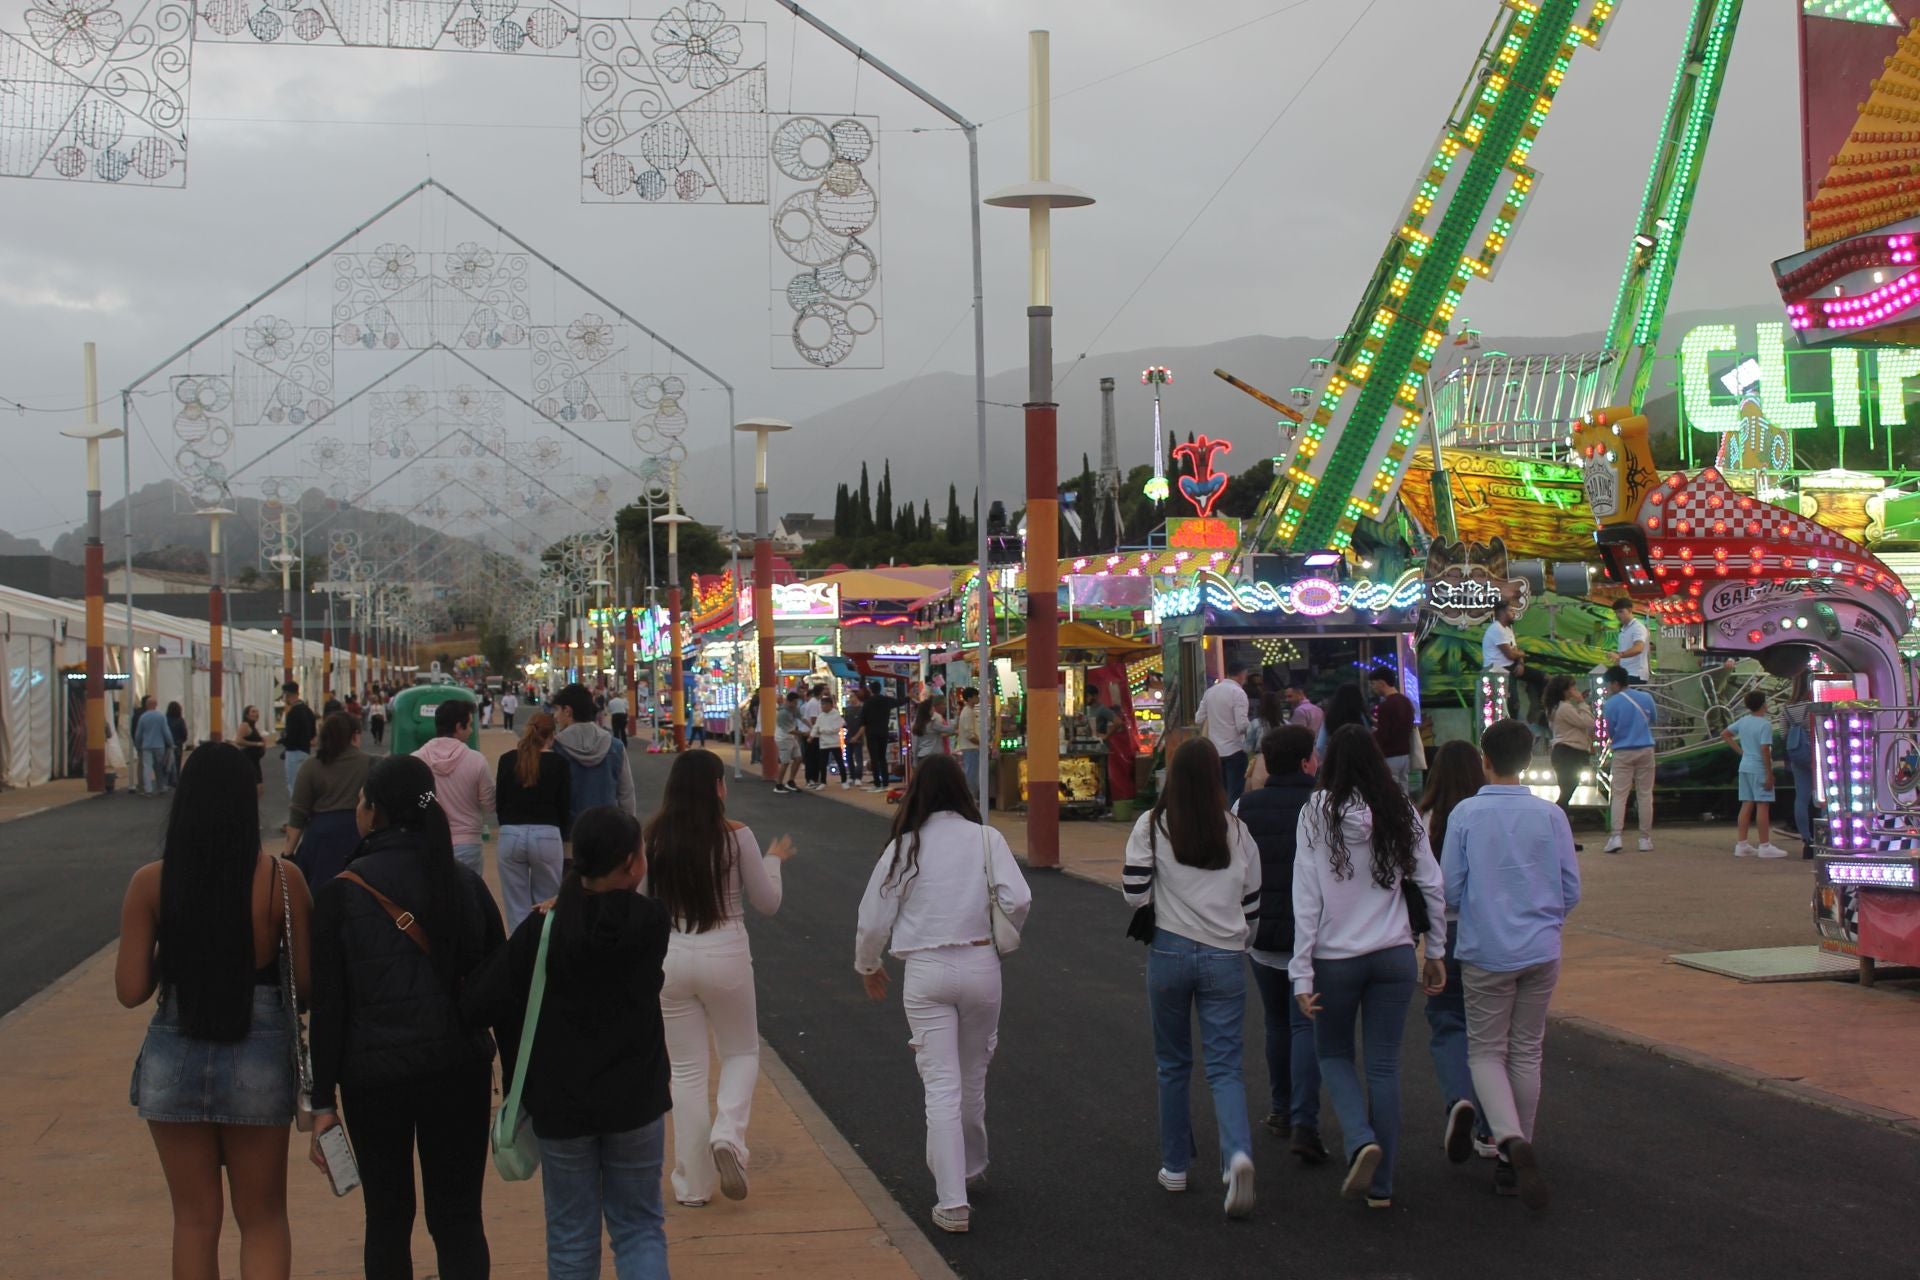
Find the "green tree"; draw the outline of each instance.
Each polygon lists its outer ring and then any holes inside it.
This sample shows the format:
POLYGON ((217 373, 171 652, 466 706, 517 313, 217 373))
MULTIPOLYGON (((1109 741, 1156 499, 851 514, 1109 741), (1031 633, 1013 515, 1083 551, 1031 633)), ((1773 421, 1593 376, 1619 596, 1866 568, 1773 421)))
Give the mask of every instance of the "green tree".
POLYGON ((846 536, 849 531, 847 525, 849 506, 847 487, 844 482, 836 485, 835 502, 833 521, 833 536, 838 537, 846 536))
POLYGON ((867 466, 864 459, 861 464, 861 471, 857 499, 851 514, 853 527, 851 533, 856 536, 862 535, 872 532, 874 526, 871 495, 867 466))
POLYGON ((875 491, 874 524, 874 531, 883 534, 892 534, 895 514, 892 502, 890 471, 890 459, 883 463, 883 475, 875 491))
POLYGON ((950 482, 949 491, 949 501, 946 518, 945 539, 949 545, 963 545, 965 531, 961 514, 957 499, 957 487, 950 482))

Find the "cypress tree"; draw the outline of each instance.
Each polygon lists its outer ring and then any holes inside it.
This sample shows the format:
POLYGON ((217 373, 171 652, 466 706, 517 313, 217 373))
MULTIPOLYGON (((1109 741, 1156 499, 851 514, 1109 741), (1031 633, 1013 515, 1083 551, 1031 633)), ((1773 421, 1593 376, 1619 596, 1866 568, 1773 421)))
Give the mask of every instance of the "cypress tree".
POLYGON ((835 502, 833 521, 833 532, 835 539, 847 536, 848 496, 846 484, 843 482, 836 485, 835 502))
POLYGON ((923 499, 918 526, 918 536, 920 541, 932 541, 934 533, 933 524, 930 512, 930 504, 928 500, 923 499))
POLYGON ((857 505, 851 514, 856 526, 853 532, 859 536, 872 532, 874 524, 867 464, 862 460, 857 505))
POLYGON ((875 502, 875 513, 876 531, 885 534, 893 534, 895 527, 895 512, 892 502, 892 489, 890 477, 890 459, 883 463, 883 476, 876 489, 875 502))
POLYGON ((950 545, 960 545, 963 537, 962 519, 957 500, 957 487, 950 482, 949 491, 949 504, 946 519, 945 541, 950 545))

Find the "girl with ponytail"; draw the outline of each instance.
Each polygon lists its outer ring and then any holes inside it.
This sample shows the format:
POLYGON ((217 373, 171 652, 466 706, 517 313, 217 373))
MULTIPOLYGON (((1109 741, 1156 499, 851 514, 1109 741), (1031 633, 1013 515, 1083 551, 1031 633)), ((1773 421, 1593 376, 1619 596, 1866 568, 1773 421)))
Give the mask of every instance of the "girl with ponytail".
POLYGON ((650 871, 638 820, 617 806, 586 809, 572 826, 573 860, 549 917, 537 911, 525 918, 503 950, 468 985, 463 1006, 472 1021, 495 1027, 510 1088, 522 1034, 535 1035, 521 1099, 539 1141, 547 1214, 548 1275, 599 1276, 603 1224, 611 1241, 618 1276, 666 1276, 668 1272, 662 1186, 665 1119, 672 1095, 660 997, 673 918, 662 901, 634 892, 650 871), (543 930, 549 930, 544 991, 537 1028, 523 1026, 543 930))
POLYGON ((324 1168, 317 1139, 340 1121, 334 1110, 338 1085, 363 1184, 366 1221, 363 1266, 369 1280, 411 1276, 416 1145, 440 1276, 453 1280, 487 1276, 490 1260, 480 1212, 491 1105, 492 1037, 462 1017, 457 998, 461 987, 505 939, 500 913, 482 879, 455 860, 448 820, 434 793, 435 777, 426 763, 412 756, 387 756, 369 768, 355 814, 361 841, 345 870, 321 888, 314 906, 312 1017, 314 1160, 324 1168))

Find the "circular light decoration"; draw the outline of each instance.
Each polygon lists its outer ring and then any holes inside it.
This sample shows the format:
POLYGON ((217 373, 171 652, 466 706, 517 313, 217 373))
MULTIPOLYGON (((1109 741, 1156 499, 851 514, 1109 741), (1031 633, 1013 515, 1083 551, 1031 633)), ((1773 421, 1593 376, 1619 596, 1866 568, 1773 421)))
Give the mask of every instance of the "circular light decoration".
POLYGON ((1291 591, 1292 604, 1295 612, 1307 617, 1318 617, 1328 615, 1341 609, 1343 605, 1341 588, 1337 583, 1321 578, 1306 578, 1294 584, 1291 591))
POLYGON ((1163 502, 1170 496, 1170 485, 1168 479, 1163 475, 1156 475, 1149 478, 1143 487, 1143 494, 1154 502, 1163 502))

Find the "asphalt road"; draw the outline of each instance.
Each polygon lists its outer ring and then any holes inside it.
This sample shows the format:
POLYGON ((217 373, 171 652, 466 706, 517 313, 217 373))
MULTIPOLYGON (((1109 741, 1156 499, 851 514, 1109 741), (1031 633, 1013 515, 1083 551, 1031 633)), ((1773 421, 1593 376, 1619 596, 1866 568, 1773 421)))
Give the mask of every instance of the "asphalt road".
MULTIPOLYGON (((1336 1168, 1299 1169, 1264 1131, 1255 1131, 1260 1204, 1250 1222, 1228 1223, 1208 1178, 1180 1197, 1158 1189, 1153 1065, 1144 994, 1144 949, 1122 936, 1128 913, 1115 891, 1061 875, 1033 875, 1035 904, 1022 950, 1006 962, 1001 1040, 990 1083, 991 1189, 976 1201, 973 1234, 952 1237, 926 1227, 938 1250, 966 1278, 1310 1275, 1328 1280, 1484 1280, 1488 1274, 1599 1278, 1905 1276, 1917 1273, 1909 1204, 1920 1179, 1920 1143, 1882 1127, 1761 1092, 1629 1047, 1557 1027, 1551 1031, 1538 1145, 1556 1200, 1542 1217, 1490 1194, 1486 1164, 1448 1165, 1439 1149, 1440 1111, 1416 1000, 1405 1059, 1406 1125, 1393 1210, 1376 1213, 1337 1198, 1336 1168)), ((767 841, 786 831, 799 842, 779 916, 751 921, 764 1034, 915 1222, 926 1224, 933 1190, 924 1162, 921 1090, 898 997, 870 1005, 850 967, 856 903, 885 838, 884 820, 814 795, 777 796, 751 778, 735 785, 729 808, 767 841)), ((119 796, 89 800, 0 826, 0 1011, 9 1010, 113 939, 126 876, 156 850, 166 805, 119 796)), ((1265 1111, 1260 1012, 1250 1003, 1246 1067, 1254 1116, 1265 1111)), ((1214 1167, 1211 1116, 1196 1078, 1197 1171, 1214 1167)), ((658 796, 667 761, 635 757, 643 806, 658 796)), ((284 810, 284 789, 270 786, 263 817, 270 826, 284 810)), ((1325 1126, 1330 1146, 1338 1136, 1329 1108, 1325 1126)))
MULTIPOLYGON (((763 1034, 958 1273, 968 1277, 1265 1276, 1484 1280, 1490 1274, 1604 1278, 1871 1276, 1917 1274, 1914 1240, 1904 1227, 1920 1167, 1920 1143, 1885 1128, 1768 1094, 1609 1040, 1553 1028, 1537 1143, 1556 1201, 1544 1216, 1491 1194, 1488 1164, 1449 1165, 1440 1149, 1441 1113, 1417 999, 1404 1058, 1405 1127, 1392 1211, 1377 1212, 1338 1198, 1336 1167, 1299 1168, 1275 1140, 1256 1127, 1259 1206, 1250 1222, 1226 1222, 1216 1184, 1201 1176, 1182 1197, 1159 1189, 1153 1056, 1145 1005, 1144 948, 1123 936, 1128 913, 1117 892, 1057 873, 1031 876, 1035 902, 1021 951, 1007 960, 1000 1040, 988 1093, 992 1188, 975 1202, 972 1234, 949 1237, 927 1224, 934 1192, 924 1163, 922 1099, 896 983, 886 1004, 868 1003, 850 966, 857 901, 886 837, 884 820, 815 795, 778 796, 755 778, 735 783, 728 808, 767 841, 786 831, 801 847, 785 874, 785 904, 777 917, 751 920, 763 1034)), ((1254 1118, 1265 1113, 1261 1012, 1250 988, 1245 1062, 1254 1118)), ((1217 1168, 1210 1109, 1196 1065, 1196 1171, 1217 1168)), ((642 801, 659 794, 665 760, 638 757, 642 801)), ((1337 1123, 1327 1107, 1323 1129, 1337 1149, 1337 1123)))

